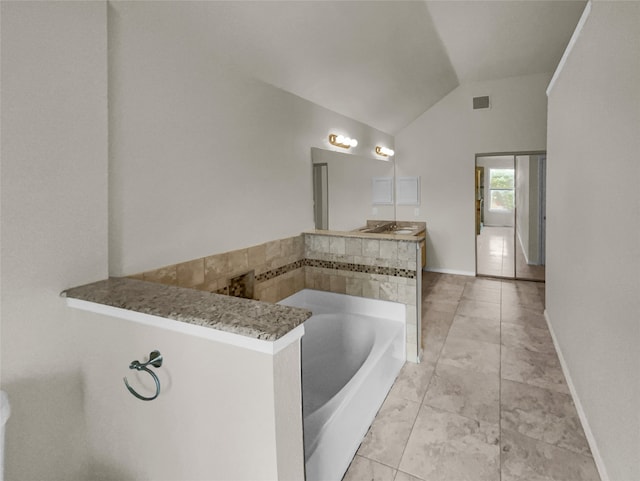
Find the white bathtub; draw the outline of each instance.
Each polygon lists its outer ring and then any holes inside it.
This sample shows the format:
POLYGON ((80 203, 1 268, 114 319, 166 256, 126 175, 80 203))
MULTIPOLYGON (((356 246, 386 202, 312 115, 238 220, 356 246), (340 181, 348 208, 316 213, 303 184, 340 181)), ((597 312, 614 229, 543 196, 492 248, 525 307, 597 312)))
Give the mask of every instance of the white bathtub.
POLYGON ((401 304, 306 289, 279 302, 284 305, 302 307, 312 311, 314 315, 304 323, 305 331, 301 345, 303 414, 306 481, 340 481, 406 359, 405 338, 405 306, 401 304))

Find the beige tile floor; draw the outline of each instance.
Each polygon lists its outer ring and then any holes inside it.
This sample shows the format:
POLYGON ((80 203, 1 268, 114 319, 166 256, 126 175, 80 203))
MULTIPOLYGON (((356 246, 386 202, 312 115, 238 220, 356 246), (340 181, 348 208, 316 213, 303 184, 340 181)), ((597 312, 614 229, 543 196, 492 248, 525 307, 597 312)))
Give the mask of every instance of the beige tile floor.
POLYGON ((510 227, 497 227, 483 226, 481 234, 477 236, 477 271, 479 275, 490 276, 516 278, 520 279, 545 280, 545 266, 528 265, 519 242, 514 240, 514 229, 510 227))
POLYGON ((483 226, 480 235, 476 236, 477 254, 477 271, 479 275, 506 277, 514 277, 515 269, 514 231, 512 227, 499 227, 483 226))
POLYGON ((548 481, 588 481, 600 479, 562 372, 543 314, 544 283, 493 280, 429 273, 423 275, 423 338, 425 353, 422 364, 406 364, 386 399, 345 476, 343 481, 548 481))

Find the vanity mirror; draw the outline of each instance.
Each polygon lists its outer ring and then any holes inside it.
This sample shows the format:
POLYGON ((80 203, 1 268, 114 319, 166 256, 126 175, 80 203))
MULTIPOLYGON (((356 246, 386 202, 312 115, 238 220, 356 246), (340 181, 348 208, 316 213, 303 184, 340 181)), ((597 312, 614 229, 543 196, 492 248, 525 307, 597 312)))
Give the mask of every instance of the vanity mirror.
POLYGON ((368 220, 395 220, 394 191, 395 164, 393 160, 382 160, 317 148, 311 148, 313 174, 314 216, 316 229, 348 231, 358 228, 368 220))

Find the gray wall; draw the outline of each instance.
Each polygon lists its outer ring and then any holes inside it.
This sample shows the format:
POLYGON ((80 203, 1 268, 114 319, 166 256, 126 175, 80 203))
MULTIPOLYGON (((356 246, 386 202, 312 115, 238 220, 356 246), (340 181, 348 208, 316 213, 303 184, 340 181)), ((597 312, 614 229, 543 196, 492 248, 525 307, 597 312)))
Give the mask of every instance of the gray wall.
POLYGON ((640 163, 638 159, 640 148, 640 2, 598 2, 592 4, 592 11, 549 94, 547 190, 547 314, 576 399, 586 421, 587 435, 591 438, 594 455, 605 480, 640 480, 640 295, 640 163))

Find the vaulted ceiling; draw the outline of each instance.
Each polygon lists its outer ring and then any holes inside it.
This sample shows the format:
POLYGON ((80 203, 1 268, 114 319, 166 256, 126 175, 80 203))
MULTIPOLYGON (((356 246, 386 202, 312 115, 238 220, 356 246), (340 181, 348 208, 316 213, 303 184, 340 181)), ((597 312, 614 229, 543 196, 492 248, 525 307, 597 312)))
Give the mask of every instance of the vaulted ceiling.
POLYGON ((153 2, 157 8, 178 15, 219 60, 233 64, 250 75, 284 90, 391 134, 396 133, 462 83, 554 71, 587 1, 534 0, 508 1, 430 1, 414 0, 308 1, 285 1, 176 2, 170 6, 164 2, 153 2))

